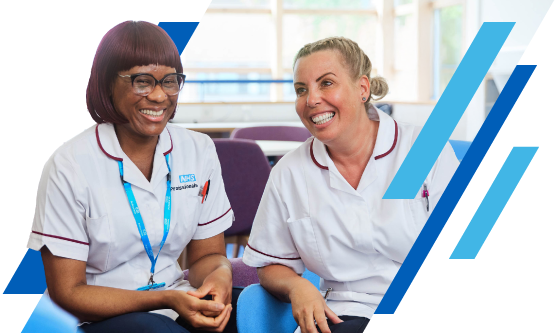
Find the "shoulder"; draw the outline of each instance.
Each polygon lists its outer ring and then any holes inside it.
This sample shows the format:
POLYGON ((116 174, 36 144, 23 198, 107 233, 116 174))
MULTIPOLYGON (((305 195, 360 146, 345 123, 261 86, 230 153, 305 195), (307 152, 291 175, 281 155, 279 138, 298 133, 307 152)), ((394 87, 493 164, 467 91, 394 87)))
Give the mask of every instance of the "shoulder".
POLYGON ((398 128, 399 136, 398 134, 399 139, 402 143, 407 145, 410 147, 413 145, 416 140, 422 129, 422 127, 402 122, 396 121, 396 123, 398 128))
POLYGON ((59 165, 75 163, 77 155, 87 155, 86 153, 91 144, 96 142, 96 125, 93 125, 85 130, 81 133, 67 141, 55 150, 47 162, 46 166, 51 165, 59 165))
POLYGON ((289 152, 281 158, 277 164, 272 168, 270 177, 274 182, 281 183, 281 179, 287 181, 300 176, 304 175, 305 163, 310 157, 310 147, 314 138, 315 137, 310 137, 297 148, 289 152))

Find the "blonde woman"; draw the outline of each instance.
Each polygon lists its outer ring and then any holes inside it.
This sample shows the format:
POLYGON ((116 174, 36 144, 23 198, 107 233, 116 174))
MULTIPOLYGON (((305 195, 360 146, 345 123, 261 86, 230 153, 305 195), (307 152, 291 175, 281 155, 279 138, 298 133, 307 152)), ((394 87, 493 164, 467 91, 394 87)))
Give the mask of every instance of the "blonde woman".
POLYGON ((382 200, 383 196, 421 129, 411 125, 399 123, 373 106, 370 101, 382 99, 388 92, 387 82, 382 77, 371 77, 371 61, 355 42, 345 38, 333 37, 305 45, 297 54, 294 64, 294 85, 297 96, 295 106, 300 119, 313 136, 297 149, 284 156, 272 171, 256 216, 249 243, 244 256, 244 263, 257 267, 261 285, 279 299, 292 304, 293 315, 299 326, 298 332, 306 333, 325 332, 362 332, 366 326, 456 169, 458 162, 450 145, 446 146, 429 174, 416 198, 409 200, 382 200), (320 291, 301 276, 305 267, 321 276, 320 291))

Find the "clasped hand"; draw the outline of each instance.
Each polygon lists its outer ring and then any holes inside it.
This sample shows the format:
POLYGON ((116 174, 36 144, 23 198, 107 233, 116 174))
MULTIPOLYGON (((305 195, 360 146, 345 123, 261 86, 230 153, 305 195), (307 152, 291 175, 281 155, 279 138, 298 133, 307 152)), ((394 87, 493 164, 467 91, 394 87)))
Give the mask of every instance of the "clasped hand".
POLYGON ((185 292, 181 291, 177 291, 176 298, 173 308, 177 313, 191 324, 194 328, 201 328, 207 331, 216 332, 222 332, 229 320, 232 308, 231 304, 232 294, 232 280, 229 270, 223 269, 217 269, 207 276, 203 282, 202 286, 195 291, 191 291, 185 292), (212 295, 212 300, 202 300, 208 295, 212 295))

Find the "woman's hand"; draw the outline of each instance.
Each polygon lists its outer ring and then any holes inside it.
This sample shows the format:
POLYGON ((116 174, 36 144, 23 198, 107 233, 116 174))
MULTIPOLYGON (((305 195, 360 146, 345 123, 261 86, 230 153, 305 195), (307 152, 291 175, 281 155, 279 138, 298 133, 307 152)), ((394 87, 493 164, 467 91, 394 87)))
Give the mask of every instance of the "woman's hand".
POLYGON ((296 279, 289 294, 289 297, 291 301, 293 315, 296 321, 299 325, 302 333, 318 333, 315 323, 316 322, 319 328, 322 333, 331 333, 331 332, 327 323, 326 317, 330 319, 335 324, 343 322, 327 305, 319 290, 309 281, 301 278, 302 279, 296 279))
MULTIPOLYGON (((200 299, 208 295, 211 295, 213 301, 225 305, 231 304, 232 298, 232 274, 228 267, 222 266, 211 273, 205 278, 203 284, 195 291, 186 292, 190 295, 200 299)), ((220 313, 220 311, 203 311, 203 315, 211 317, 217 317, 220 313)))
POLYGON ((171 307, 175 311, 194 328, 199 328, 211 332, 222 332, 230 319, 231 309, 231 304, 226 305, 214 301, 202 300, 183 291, 178 290, 174 290, 172 294, 170 303, 171 307), (204 315, 205 312, 212 313, 217 313, 220 315, 213 317, 204 315))

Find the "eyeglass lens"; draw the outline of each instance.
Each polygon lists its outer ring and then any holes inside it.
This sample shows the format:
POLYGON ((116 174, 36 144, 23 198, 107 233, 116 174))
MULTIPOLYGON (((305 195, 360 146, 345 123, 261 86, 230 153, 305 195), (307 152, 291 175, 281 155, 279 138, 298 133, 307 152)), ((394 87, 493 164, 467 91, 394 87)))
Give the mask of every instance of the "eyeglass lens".
MULTIPOLYGON (((138 75, 133 82, 133 88, 135 93, 141 95, 147 95, 151 93, 155 88, 156 82, 154 78, 148 75, 138 75)), ((183 78, 178 75, 167 75, 161 83, 162 90, 168 95, 173 95, 178 94, 181 89, 183 85, 183 78)))

